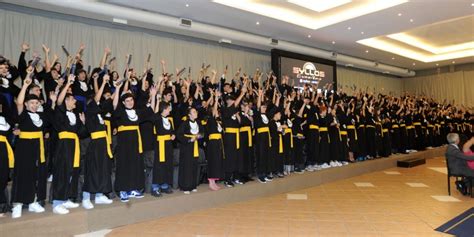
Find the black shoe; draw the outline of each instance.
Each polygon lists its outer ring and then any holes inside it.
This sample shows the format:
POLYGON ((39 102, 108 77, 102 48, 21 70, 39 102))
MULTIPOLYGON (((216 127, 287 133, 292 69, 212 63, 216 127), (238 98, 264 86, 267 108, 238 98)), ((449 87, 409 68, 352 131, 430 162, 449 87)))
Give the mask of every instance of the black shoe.
POLYGON ((224 184, 226 187, 230 188, 234 187, 234 183, 231 181, 225 181, 224 184))
POLYGON ((267 183, 265 177, 259 177, 258 180, 260 183, 267 183))
POLYGON ((167 194, 172 194, 173 192, 172 188, 170 187, 161 191, 164 193, 167 194))
POLYGON ((250 177, 248 177, 246 178, 247 182, 255 181, 254 180, 254 179, 250 177))
POLYGON ((154 190, 152 191, 151 192, 152 196, 157 197, 161 197, 162 195, 159 190, 154 190))
POLYGON ((285 176, 283 173, 279 172, 278 174, 277 172, 277 177, 282 178, 286 177, 285 176))
POLYGON ((240 179, 235 179, 234 181, 233 179, 233 183, 242 185, 243 184, 245 183, 239 180, 240 179))

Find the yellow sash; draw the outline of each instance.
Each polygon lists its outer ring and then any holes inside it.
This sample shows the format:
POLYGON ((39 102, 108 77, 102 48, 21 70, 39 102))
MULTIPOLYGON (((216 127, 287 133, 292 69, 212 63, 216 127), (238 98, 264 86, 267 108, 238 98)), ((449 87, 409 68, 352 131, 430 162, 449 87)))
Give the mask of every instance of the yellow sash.
POLYGON ((213 134, 209 134, 209 140, 218 140, 222 139, 222 134, 218 133, 211 133, 213 134))
POLYGON ((187 134, 186 134, 183 136, 190 138, 195 138, 194 144, 193 155, 194 158, 199 158, 199 151, 198 144, 197 135, 187 134))
POLYGON ((358 140, 357 131, 355 125, 349 125, 348 124, 347 129, 350 129, 354 130, 355 136, 355 140, 358 140))
POLYGON ((240 130, 240 132, 246 132, 248 133, 249 147, 252 147, 252 130, 250 126, 244 126, 246 127, 241 127, 240 130))
POLYGON ((118 127, 118 132, 129 131, 136 131, 138 136, 138 149, 140 154, 143 153, 142 140, 140 132, 140 129, 138 125, 134 125, 128 126, 122 125, 118 127))
POLYGON ((225 133, 232 133, 236 135, 236 149, 239 149, 240 147, 240 133, 239 128, 226 128, 225 131, 225 133))
POLYGON ((7 151, 8 160, 9 168, 14 168, 14 153, 12 148, 8 141, 6 136, 0 135, 0 142, 4 142, 6 147, 7 151))
POLYGON ((283 141, 282 134, 278 134, 279 136, 279 153, 283 153, 283 148, 284 150, 283 145, 283 141))
POLYGON ((291 128, 286 128, 284 131, 286 135, 286 133, 290 133, 290 147, 293 148, 293 133, 291 128))
POLYGON ((91 133, 91 139, 96 139, 105 138, 106 140, 107 151, 109 158, 113 158, 113 156, 112 151, 110 146, 111 142, 109 140, 110 138, 108 136, 106 131, 99 131, 91 133))
POLYGON ((262 127, 257 129, 257 133, 266 133, 264 132, 268 133, 269 141, 269 147, 271 147, 271 138, 270 131, 268 127, 262 127))
POLYGON ((32 132, 26 132, 22 131, 19 136, 21 140, 22 139, 39 139, 40 143, 40 163, 44 163, 45 161, 45 157, 44 142, 43 133, 42 131, 32 132))
POLYGON ((59 135, 59 139, 73 139, 75 144, 73 167, 77 169, 80 165, 80 149, 79 138, 77 134, 72 132, 64 131, 63 132, 59 132, 58 137, 59 135))
POLYGON ((171 135, 169 134, 165 135, 158 135, 157 138, 158 143, 159 147, 159 161, 161 162, 165 162, 165 145, 166 141, 172 140, 171 139, 171 135))
MULTIPOLYGON (((328 128, 326 127, 320 127, 319 130, 321 132, 328 132, 328 128)), ((327 135, 328 139, 329 144, 330 142, 329 132, 327 135)))
POLYGON ((319 126, 317 125, 313 125, 312 123, 309 127, 309 129, 312 129, 319 130, 319 126))
POLYGON ((107 120, 104 120, 105 125, 107 130, 107 134, 108 140, 107 138, 108 145, 111 145, 112 143, 112 138, 111 125, 111 121, 107 120))

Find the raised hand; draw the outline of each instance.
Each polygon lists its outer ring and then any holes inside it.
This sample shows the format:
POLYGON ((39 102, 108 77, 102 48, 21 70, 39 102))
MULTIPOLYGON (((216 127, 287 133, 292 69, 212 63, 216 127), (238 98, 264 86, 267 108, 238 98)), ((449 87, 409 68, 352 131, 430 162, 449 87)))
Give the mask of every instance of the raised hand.
POLYGON ((42 44, 43 51, 46 53, 49 53, 50 49, 51 48, 49 48, 44 44, 42 44))
POLYGON ((85 114, 83 113, 79 113, 79 117, 82 122, 85 123, 86 119, 85 114))
POLYGON ((74 83, 75 79, 76 76, 73 74, 69 74, 68 79, 68 84, 71 85, 74 83))
POLYGON ((21 46, 22 50, 22 52, 27 52, 30 48, 29 44, 25 42, 23 42, 21 46))
POLYGON ((53 91, 52 90, 49 94, 49 98, 52 102, 54 104, 57 100, 57 96, 55 92, 53 91))

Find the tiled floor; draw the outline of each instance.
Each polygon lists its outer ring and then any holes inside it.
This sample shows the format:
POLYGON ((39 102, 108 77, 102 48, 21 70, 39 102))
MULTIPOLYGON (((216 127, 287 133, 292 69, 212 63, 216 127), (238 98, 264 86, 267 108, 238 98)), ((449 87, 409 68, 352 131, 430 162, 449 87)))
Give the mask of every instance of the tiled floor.
POLYGON ((115 237, 122 236, 244 236, 346 236, 445 236, 433 230, 457 215, 474 206, 474 199, 462 196, 453 188, 452 199, 447 195, 445 174, 429 167, 441 168, 445 166, 441 158, 427 159, 427 164, 410 169, 398 168, 363 175, 298 191, 207 209, 117 228, 107 235, 115 237), (407 183, 423 184, 428 187, 410 187, 407 183), (394 175, 390 172, 399 172, 399 175, 394 175), (363 184, 359 188, 356 183, 363 184))

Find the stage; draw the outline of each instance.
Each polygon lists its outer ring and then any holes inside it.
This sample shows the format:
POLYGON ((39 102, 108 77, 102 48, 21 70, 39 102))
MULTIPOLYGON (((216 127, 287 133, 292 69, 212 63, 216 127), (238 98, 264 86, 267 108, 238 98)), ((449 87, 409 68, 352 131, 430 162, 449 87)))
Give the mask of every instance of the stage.
POLYGON ((142 199, 132 199, 127 203, 122 203, 116 198, 112 205, 97 205, 91 210, 86 210, 81 207, 74 209, 67 215, 57 215, 52 213, 51 205, 46 205, 46 213, 36 214, 24 210, 22 218, 13 220, 8 213, 7 217, 0 219, 0 233, 10 236, 68 236, 121 226, 200 209, 208 208, 270 195, 289 192, 306 188, 367 173, 383 170, 397 166, 397 161, 421 157, 426 159, 443 156, 445 151, 446 147, 441 147, 430 150, 403 155, 394 155, 390 157, 356 163, 345 166, 301 174, 293 174, 282 179, 276 179, 272 182, 262 184, 256 181, 241 185, 237 185, 233 188, 225 188, 216 192, 210 191, 206 185, 199 185, 197 193, 186 195, 180 192, 158 198, 153 197, 148 194, 142 199))

